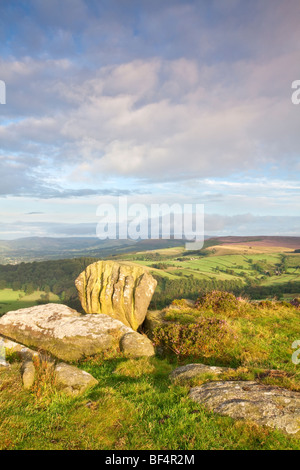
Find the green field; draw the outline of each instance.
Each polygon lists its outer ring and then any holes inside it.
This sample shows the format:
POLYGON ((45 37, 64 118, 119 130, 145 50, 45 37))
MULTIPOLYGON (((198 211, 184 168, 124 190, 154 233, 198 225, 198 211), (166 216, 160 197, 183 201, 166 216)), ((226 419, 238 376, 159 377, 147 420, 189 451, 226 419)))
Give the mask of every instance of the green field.
MULTIPOLYGON (((7 312, 36 305, 43 295, 46 295, 46 293, 41 291, 36 291, 31 294, 26 295, 24 291, 20 290, 15 291, 11 289, 2 289, 0 292, 0 316, 7 312)), ((58 296, 52 293, 49 293, 49 302, 61 302, 58 296)))
POLYGON ((277 269, 276 266, 282 264, 284 256, 280 253, 270 253, 236 254, 214 255, 212 251, 209 256, 199 256, 195 255, 187 256, 183 256, 184 251, 179 252, 178 248, 174 256, 174 249, 166 250, 156 251, 161 258, 157 260, 151 260, 147 259, 148 252, 140 253, 139 256, 145 259, 138 259, 133 255, 128 255, 123 259, 132 260, 138 264, 152 268, 154 273, 158 273, 155 267, 158 263, 167 264, 167 267, 160 270, 160 274, 170 278, 173 278, 179 274, 188 276, 192 274, 197 278, 202 279, 233 280, 239 280, 244 278, 260 281, 261 285, 268 285, 293 281, 300 281, 300 254, 293 254, 286 256, 287 269, 284 273, 279 267, 279 274, 267 272, 270 268, 277 269), (258 264, 266 267, 266 272, 260 272, 253 267, 258 264))

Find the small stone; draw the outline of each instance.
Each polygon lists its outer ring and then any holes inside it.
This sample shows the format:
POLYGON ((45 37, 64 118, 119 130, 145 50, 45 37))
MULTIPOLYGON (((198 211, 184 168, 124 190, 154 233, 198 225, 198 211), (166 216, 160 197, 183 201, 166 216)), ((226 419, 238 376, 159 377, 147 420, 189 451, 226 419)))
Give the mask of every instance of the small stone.
POLYGON ((13 353, 16 353, 19 358, 23 360, 23 361, 31 359, 39 355, 37 352, 21 344, 15 342, 6 338, 0 336, 0 340, 2 344, 6 351, 9 351, 13 353))
POLYGON ((4 360, 0 360, 0 368, 7 368, 9 367, 9 363, 4 360))
POLYGON ((147 356, 151 356, 155 355, 155 351, 152 342, 147 337, 136 332, 131 332, 133 333, 128 333, 123 336, 120 342, 120 348, 123 353, 128 356, 133 357, 147 356))
POLYGON ((98 382, 92 375, 87 372, 70 365, 63 363, 58 363, 55 368, 56 382, 57 388, 63 390, 66 394, 71 395, 77 395, 82 393, 88 389, 98 384, 98 382))
POLYGON ((171 380, 178 380, 182 381, 191 379, 191 378, 199 376, 205 374, 210 374, 214 376, 217 376, 228 371, 233 370, 225 367, 209 366, 204 364, 190 364, 177 368, 171 372, 170 377, 171 380))
POLYGON ((35 377, 35 367, 32 361, 30 360, 25 360, 22 366, 22 377, 24 389, 30 389, 34 383, 35 377))

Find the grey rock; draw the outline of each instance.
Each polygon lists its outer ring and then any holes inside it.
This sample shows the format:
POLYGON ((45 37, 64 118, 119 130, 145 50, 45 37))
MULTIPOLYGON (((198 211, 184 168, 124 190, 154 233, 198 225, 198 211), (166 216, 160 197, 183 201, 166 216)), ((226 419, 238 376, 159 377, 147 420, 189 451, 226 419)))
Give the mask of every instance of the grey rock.
POLYGON ((8 368, 9 366, 9 364, 6 360, 2 359, 0 361, 0 368, 8 368))
POLYGON ((281 388, 248 381, 229 381, 225 382, 211 382, 191 389, 190 394, 190 398, 195 401, 206 406, 210 410, 216 413, 234 418, 248 420, 263 425, 280 430, 288 434, 296 434, 300 429, 300 392, 296 392, 281 388))
POLYGON ((139 334, 135 332, 125 333, 120 342, 120 348, 123 353, 128 356, 132 357, 149 356, 154 356, 155 352, 152 342, 146 336, 139 334))
POLYGON ((177 380, 182 381, 191 379, 191 378, 199 376, 203 374, 210 374, 214 376, 217 376, 221 374, 230 370, 229 368, 223 367, 210 366, 198 363, 200 364, 191 364, 187 365, 177 368, 171 372, 170 377, 171 380, 177 380))
POLYGON ((70 365, 64 363, 60 363, 56 365, 55 370, 56 384, 57 388, 63 390, 66 394, 71 395, 76 395, 80 394, 84 392, 88 389, 98 384, 98 382, 92 375, 87 372, 70 365))
POLYGON ((30 360, 26 360, 22 365, 22 377, 24 389, 30 389, 32 386, 34 382, 35 378, 35 367, 32 361, 30 360))
MULTIPOLYGON (((28 308, 6 313, 0 319, 0 334, 11 340, 24 344, 29 348, 35 348, 49 353, 55 357, 64 361, 74 361, 84 357, 93 355, 112 347, 119 347, 122 337, 127 333, 133 333, 132 329, 124 325, 122 322, 104 314, 95 315, 91 314, 87 315, 83 315, 72 309, 64 305, 58 304, 48 304, 28 308)), ((131 341, 133 345, 135 339, 137 350, 140 351, 141 347, 140 341, 143 337, 137 333, 131 341)))
POLYGON ((9 351, 17 354, 22 360, 31 359, 35 357, 39 356, 39 353, 21 344, 15 342, 4 337, 0 336, 0 341, 3 345, 4 349, 5 348, 6 352, 9 351))
POLYGON ((143 328, 146 333, 151 337, 153 336, 153 332, 155 328, 160 327, 167 323, 164 319, 166 312, 165 310, 160 310, 162 311, 156 310, 158 311, 148 311, 146 315, 145 320, 143 324, 143 328))

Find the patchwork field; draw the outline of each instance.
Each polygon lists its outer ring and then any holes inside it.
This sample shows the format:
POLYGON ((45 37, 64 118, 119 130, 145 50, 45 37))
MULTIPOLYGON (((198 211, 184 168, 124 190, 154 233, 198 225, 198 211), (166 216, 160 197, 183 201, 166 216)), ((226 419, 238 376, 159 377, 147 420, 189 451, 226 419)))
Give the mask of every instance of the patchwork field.
MULTIPOLYGON (((295 297, 300 296, 300 253, 294 252, 300 245, 300 239, 285 237, 268 237, 263 245, 263 240, 255 238, 225 237, 224 239, 206 240, 202 250, 187 252, 183 246, 162 247, 150 249, 147 245, 145 250, 111 256, 106 258, 142 265, 159 280, 150 309, 163 308, 174 299, 180 297, 195 299, 200 292, 215 289, 228 290, 238 295, 245 295, 253 299, 274 298, 291 298, 292 293, 295 297)), ((44 290, 50 292, 49 301, 61 301, 76 309, 80 308, 74 281, 86 266, 100 259, 91 257, 68 260, 46 261, 35 263, 24 263, 17 265, 0 265, 0 297, 0 315, 10 310, 33 305, 46 299, 44 290), (24 293, 28 291, 28 285, 33 286, 34 292, 29 296, 24 293)))
POLYGON ((149 252, 139 253, 137 258, 132 255, 127 256, 126 259, 134 259, 134 262, 149 268, 152 272, 173 279, 179 275, 189 276, 191 274, 198 279, 237 280, 241 280, 245 283, 248 278, 254 281, 258 281, 262 285, 267 285, 284 283, 289 282, 300 281, 300 253, 284 252, 278 248, 278 251, 272 251, 268 246, 264 251, 262 247, 258 253, 256 250, 244 252, 244 248, 241 250, 230 247, 225 254, 220 254, 223 249, 228 249, 226 247, 208 248, 208 256, 203 256, 195 254, 187 256, 182 248, 181 252, 177 249, 175 255, 173 250, 166 250, 154 252, 158 255, 157 260, 148 259, 149 252))

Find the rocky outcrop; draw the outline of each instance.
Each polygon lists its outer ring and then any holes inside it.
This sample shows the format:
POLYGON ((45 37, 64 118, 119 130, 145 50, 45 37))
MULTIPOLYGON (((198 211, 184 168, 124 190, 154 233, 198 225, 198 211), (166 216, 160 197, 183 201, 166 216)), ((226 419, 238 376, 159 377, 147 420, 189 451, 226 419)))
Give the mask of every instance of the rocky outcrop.
POLYGON ((237 419, 244 419, 255 422, 260 425, 264 425, 281 430, 289 434, 295 434, 300 431, 300 393, 277 387, 260 384, 255 382, 241 381, 230 381, 226 382, 210 382, 190 390, 190 397, 195 401, 206 406, 211 411, 237 419))
POLYGON ((130 327, 135 331, 143 323, 152 297, 158 282, 142 267, 135 265, 131 265, 124 263, 118 263, 111 261, 99 261, 87 267, 76 279, 75 283, 83 309, 87 314, 96 314, 102 313, 120 321, 125 325, 130 327))
POLYGON ((218 376, 224 373, 229 371, 231 369, 224 367, 210 366, 198 363, 200 364, 190 364, 177 368, 171 372, 170 377, 171 381, 184 381, 200 376, 204 374, 209 374, 213 376, 218 376))
MULTIPOLYGON (((40 349, 49 353, 55 357, 64 361, 72 361, 96 354, 111 347, 120 347, 120 343, 124 335, 128 333, 134 333, 132 329, 115 319, 107 315, 82 315, 66 306, 59 304, 47 304, 19 310, 7 313, 0 318, 0 334, 11 340, 24 344, 29 348, 40 349)), ((136 333, 135 340, 137 351, 141 351, 140 344, 141 338, 152 346, 150 340, 136 333)))

